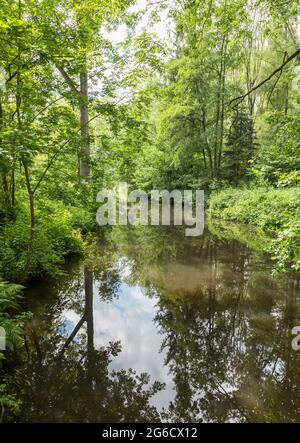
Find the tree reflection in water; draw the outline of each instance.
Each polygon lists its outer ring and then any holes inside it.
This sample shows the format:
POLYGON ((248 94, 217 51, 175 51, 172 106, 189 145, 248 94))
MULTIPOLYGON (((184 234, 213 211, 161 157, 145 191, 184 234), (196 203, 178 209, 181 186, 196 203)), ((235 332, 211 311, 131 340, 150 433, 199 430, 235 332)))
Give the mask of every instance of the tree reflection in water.
POLYGON ((148 228, 114 229, 106 245, 95 246, 91 254, 92 262, 82 270, 77 266, 60 283, 48 285, 49 297, 45 293, 39 305, 31 306, 35 314, 28 327, 26 338, 26 351, 15 375, 9 379, 9 387, 12 392, 18 391, 22 402, 18 416, 7 416, 6 420, 39 421, 104 421, 109 422, 132 421, 179 421, 183 422, 216 421, 300 421, 300 365, 299 354, 291 349, 291 328, 300 324, 299 303, 299 276, 295 275, 278 279, 271 277, 269 259, 248 249, 236 240, 219 239, 208 233, 199 238, 186 238, 179 228, 148 228), (138 375, 131 369, 112 370, 109 364, 120 354, 122 343, 116 341, 100 347, 95 345, 93 296, 112 304, 122 295, 121 287, 124 281, 129 288, 140 287, 145 297, 155 299, 155 314, 152 320, 160 337, 161 347, 174 387, 173 399, 161 408, 154 406, 153 397, 165 387, 159 380, 153 382, 147 374, 138 375), (71 329, 63 314, 70 308, 76 313, 78 322, 73 322, 71 329))
MULTIPOLYGON (((14 376, 9 379, 9 389, 13 392, 18 392, 22 402, 19 413, 16 417, 8 417, 8 421, 17 420, 32 422, 132 422, 136 421, 151 422, 159 422, 159 415, 155 408, 149 404, 149 399, 164 387, 158 381, 149 386, 149 378, 147 374, 137 375, 133 370, 109 371, 108 366, 112 359, 120 352, 121 346, 120 342, 110 343, 105 348, 95 349, 94 344, 93 303, 93 274, 85 265, 82 276, 84 291, 84 300, 79 309, 82 317, 66 339, 66 331, 70 325, 61 325, 55 311, 58 306, 41 321, 33 320, 28 323, 26 339, 26 348, 27 360, 14 376)), ((59 300, 59 309, 63 309, 69 302, 65 299, 59 300)), ((80 284, 77 288, 78 294, 82 288, 80 284)))

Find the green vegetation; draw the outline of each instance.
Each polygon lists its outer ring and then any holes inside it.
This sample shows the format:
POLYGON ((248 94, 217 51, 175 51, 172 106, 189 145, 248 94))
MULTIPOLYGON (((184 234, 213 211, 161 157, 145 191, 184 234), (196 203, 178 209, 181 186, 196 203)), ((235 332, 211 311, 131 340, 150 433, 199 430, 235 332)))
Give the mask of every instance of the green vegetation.
MULTIPOLYGON (((5 331, 5 343, 6 347, 5 356, 2 349, 0 349, 0 373, 7 357, 10 359, 15 351, 23 343, 24 320, 30 316, 29 313, 11 317, 11 314, 18 309, 18 302, 20 301, 21 297, 22 286, 8 283, 0 280, 0 327, 5 331)), ((3 416, 6 409, 16 412, 18 409, 20 402, 15 395, 12 395, 7 392, 7 388, 5 383, 0 383, 0 404, 1 408, 0 417, 0 423, 2 422, 3 416)), ((2 335, 2 329, 0 332, 2 335)))
MULTIPOLYGON (((22 296, 20 295, 22 288, 22 286, 7 283, 7 282, 0 281, 0 304, 1 308, 0 319, 0 326, 4 328, 6 332, 6 346, 11 350, 17 345, 20 339, 21 333, 21 328, 15 327, 15 323, 11 319, 8 314, 14 310, 18 309, 18 302, 22 296)), ((0 365, 3 355, 0 351, 0 365)))
MULTIPOLYGON (((300 32, 300 0, 173 0, 147 1, 144 7, 134 0, 1 0, 0 16, 0 280, 9 282, 0 285, 0 318, 15 337, 20 336, 21 321, 14 314, 20 286, 30 285, 31 280, 43 275, 57 276, 70 255, 84 253, 86 237, 95 229, 96 195, 103 187, 110 188, 125 180, 134 188, 151 189, 204 189, 209 199, 209 212, 213 223, 216 218, 258 227, 262 240, 262 250, 270 252, 276 263, 277 271, 300 270, 300 217, 299 213, 300 181, 300 32)), ((225 234, 259 248, 235 228, 231 233, 225 234)), ((0 382, 0 401, 3 390, 0 382)), ((6 402, 14 401, 8 396, 6 402)))
POLYGON ((286 269, 289 265, 296 270, 300 270, 300 210, 299 206, 300 194, 300 188, 281 189, 263 188, 255 188, 251 190, 236 189, 230 188, 211 195, 209 212, 210 217, 239 222, 254 225, 260 227, 265 233, 270 235, 274 234, 270 240, 263 245, 262 249, 266 250, 272 253, 277 260, 279 268, 286 269))
MULTIPOLYGON (((54 202, 49 200, 44 204, 38 206, 36 211, 37 215, 42 212, 35 230, 35 234, 32 247, 33 249, 28 272, 29 278, 46 273, 53 276, 58 272, 58 266, 62 264, 62 258, 70 253, 82 253, 82 241, 79 230, 75 229, 76 223, 75 217, 69 209, 60 202, 54 202)), ((29 215, 25 207, 19 207, 18 213, 14 221, 5 225, 1 230, 0 253, 0 266, 4 276, 16 282, 22 273, 27 250, 27 242, 29 235, 29 215)))
MULTIPOLYGON (((0 15, 0 179, 0 275, 6 280, 23 283, 41 274, 56 274, 67 255, 81 252, 83 247, 81 237, 93 229, 96 209, 96 195, 102 187, 112 187, 121 180, 146 190, 156 188, 205 189, 207 194, 230 187, 227 193, 222 191, 219 198, 227 200, 230 207, 233 196, 244 198, 239 192, 232 194, 230 188, 249 187, 263 200, 263 188, 267 187, 264 208, 251 209, 252 199, 249 192, 249 205, 244 204, 241 216, 228 218, 261 226, 278 234, 273 250, 283 268, 291 262, 297 268, 297 190, 299 183, 300 152, 299 61, 299 0, 275 3, 265 0, 257 4, 249 0, 155 2, 143 9, 130 0, 106 1, 65 1, 44 0, 40 2, 4 0, 0 15), (273 194, 286 203, 277 221, 273 208, 273 194), (173 38, 155 34, 155 26, 169 23, 173 38), (109 33, 120 29, 126 27, 128 34, 116 43, 109 33), (148 22, 147 28, 140 25, 143 20, 148 22)), ((227 218, 226 211, 215 210, 216 195, 213 195, 211 214, 227 218)))

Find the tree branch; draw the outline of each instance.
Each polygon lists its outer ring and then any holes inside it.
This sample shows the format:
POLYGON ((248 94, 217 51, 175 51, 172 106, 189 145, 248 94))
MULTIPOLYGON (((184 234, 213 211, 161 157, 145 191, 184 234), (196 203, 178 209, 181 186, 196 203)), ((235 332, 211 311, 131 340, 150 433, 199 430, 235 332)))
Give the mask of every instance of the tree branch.
POLYGON ((55 64, 55 65, 59 71, 60 72, 67 83, 72 91, 76 93, 78 95, 80 95, 80 93, 79 89, 77 89, 75 82, 74 82, 65 70, 64 68, 57 64, 55 64))
POLYGON ((70 344, 74 339, 83 325, 86 320, 86 315, 84 315, 77 324, 74 328, 72 332, 66 341, 58 355, 58 361, 62 357, 65 351, 70 344))
POLYGON ((43 108, 36 114, 35 115, 30 121, 30 123, 32 123, 43 113, 50 107, 54 104, 63 99, 65 97, 61 96, 59 97, 48 104, 43 108))
POLYGON ((300 48, 291 55, 291 56, 286 59, 284 63, 272 72, 268 77, 263 80, 257 85, 255 86, 249 91, 245 94, 235 98, 231 100, 228 104, 230 107, 234 102, 239 101, 235 106, 239 105, 244 99, 252 93, 274 77, 277 73, 281 72, 285 66, 300 54, 300 48))
MULTIPOLYGON (((53 154, 48 163, 37 182, 34 187, 32 191, 33 194, 35 194, 40 185, 56 158, 62 151, 64 148, 66 146, 72 141, 75 135, 74 133, 74 135, 61 144, 55 153, 53 154)), ((123 99, 127 97, 131 92, 131 91, 127 93, 116 102, 112 105, 116 106, 121 103, 123 99)), ((97 114, 88 120, 87 124, 88 124, 94 120, 102 115, 102 112, 97 114)), ((80 132, 81 128, 79 128, 76 132, 77 135, 80 132)))

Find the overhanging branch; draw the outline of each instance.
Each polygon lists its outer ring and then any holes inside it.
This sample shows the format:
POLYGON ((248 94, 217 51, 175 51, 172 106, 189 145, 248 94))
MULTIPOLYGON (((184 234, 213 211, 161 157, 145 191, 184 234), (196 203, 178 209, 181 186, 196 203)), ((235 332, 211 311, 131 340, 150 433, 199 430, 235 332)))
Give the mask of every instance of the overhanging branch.
POLYGON ((230 106, 237 101, 239 102, 235 105, 235 106, 239 105, 244 99, 258 89, 267 82, 271 80, 276 74, 282 71, 284 67, 300 54, 300 48, 299 48, 290 56, 282 63, 282 65, 275 69, 270 75, 255 86, 245 94, 240 96, 233 99, 229 102, 229 106, 230 106))

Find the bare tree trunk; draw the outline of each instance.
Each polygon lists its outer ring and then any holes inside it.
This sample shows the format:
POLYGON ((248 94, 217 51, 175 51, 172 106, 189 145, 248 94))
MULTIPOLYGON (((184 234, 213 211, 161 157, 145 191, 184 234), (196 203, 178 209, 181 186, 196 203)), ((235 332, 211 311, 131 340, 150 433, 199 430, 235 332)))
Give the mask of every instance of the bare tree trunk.
POLYGON ((15 210, 15 160, 14 158, 12 165, 11 176, 10 185, 11 203, 11 212, 12 218, 14 218, 15 210))
POLYGON ((213 167, 214 174, 214 178, 218 178, 219 174, 219 160, 222 140, 223 136, 222 123, 222 119, 224 119, 224 113, 222 116, 222 110, 224 107, 224 105, 222 109, 222 102, 224 99, 222 91, 222 87, 224 79, 224 51, 226 38, 227 37, 223 36, 221 48, 221 60, 219 74, 217 90, 217 105, 215 123, 215 135, 213 156, 214 164, 214 169, 213 167))
POLYGON ((92 357, 94 349, 94 335, 93 312, 93 273, 87 269, 87 265, 84 268, 84 276, 85 298, 85 316, 87 324, 87 336, 88 356, 92 357))
POLYGON ((218 86, 217 99, 217 106, 215 124, 215 130, 213 150, 213 178, 217 178, 217 166, 218 150, 219 130, 220 110, 220 85, 218 86))
MULTIPOLYGON (((9 169, 4 162, 3 167, 1 172, 2 178, 2 182, 4 194, 5 204, 4 203, 5 209, 5 217, 6 221, 8 221, 10 217, 10 198, 8 182, 8 177, 7 179, 9 169)), ((3 113, 2 102, 0 98, 0 134, 1 136, 1 131, 3 130, 4 124, 4 118, 3 113)), ((0 147, 1 148, 2 141, 0 136, 0 147)))
MULTIPOLYGON (((15 175, 14 171, 15 167, 15 159, 13 159, 12 163, 7 166, 7 168, 4 168, 3 173, 2 182, 5 195, 5 215, 7 221, 14 217, 15 195, 15 175)), ((0 100, 0 135, 5 126, 4 112, 1 99, 0 100)), ((2 143, 1 136, 0 138, 0 144, 2 143)))
POLYGON ((80 123, 81 145, 79 156, 79 163, 78 167, 79 173, 79 177, 80 181, 87 183, 89 182, 90 174, 90 145, 89 122, 89 108, 88 103, 89 99, 88 94, 88 75, 86 67, 86 63, 84 63, 84 68, 80 75, 80 85, 79 90, 76 84, 73 80, 69 75, 63 66, 56 64, 57 69, 59 70, 66 82, 69 86, 71 91, 75 94, 76 98, 79 98, 80 123))
POLYGON ((287 83, 285 87, 285 115, 289 114, 288 113, 289 103, 289 84, 287 83))
MULTIPOLYGON (((246 79, 247 91, 250 91, 254 85, 256 77, 254 73, 252 77, 251 68, 252 59, 253 43, 253 39, 251 36, 249 42, 248 54, 246 54, 246 79)), ((254 112, 254 110, 255 102, 256 98, 250 94, 248 97, 248 107, 250 116, 252 116, 254 112)))
POLYGON ((207 169, 207 164, 205 150, 203 147, 202 152, 204 164, 205 169, 207 169))
POLYGON ((5 203, 5 218, 7 222, 10 218, 11 213, 10 200, 9 189, 7 177, 7 173, 8 172, 4 171, 2 173, 2 181, 4 193, 5 203))
POLYGON ((204 105, 202 108, 202 120, 201 118, 202 123, 202 127, 205 139, 205 146, 208 156, 210 172, 211 178, 213 178, 213 163, 212 154, 208 139, 207 138, 206 129, 207 131, 206 118, 206 113, 204 105))
POLYGON ((80 177, 83 181, 88 182, 90 177, 90 151, 89 128, 89 122, 88 99, 88 76, 86 71, 81 73, 80 74, 80 111, 81 133, 81 141, 80 164, 80 177))
POLYGON ((221 93, 221 105, 220 126, 220 139, 219 143, 218 162, 218 176, 219 176, 221 168, 221 164, 223 147, 224 127, 224 123, 225 101, 225 93, 226 71, 226 64, 227 42, 227 38, 226 36, 225 43, 222 58, 223 63, 222 64, 222 72, 221 93))
POLYGON ((87 340, 87 353, 86 370, 87 368, 86 377, 87 384, 86 393, 87 403, 89 404, 89 408, 90 414, 89 420, 93 421, 95 420, 94 413, 96 408, 95 405, 94 393, 95 367, 95 360, 94 337, 93 307, 93 274, 86 265, 84 268, 84 277, 85 299, 85 316, 86 320, 87 340))

